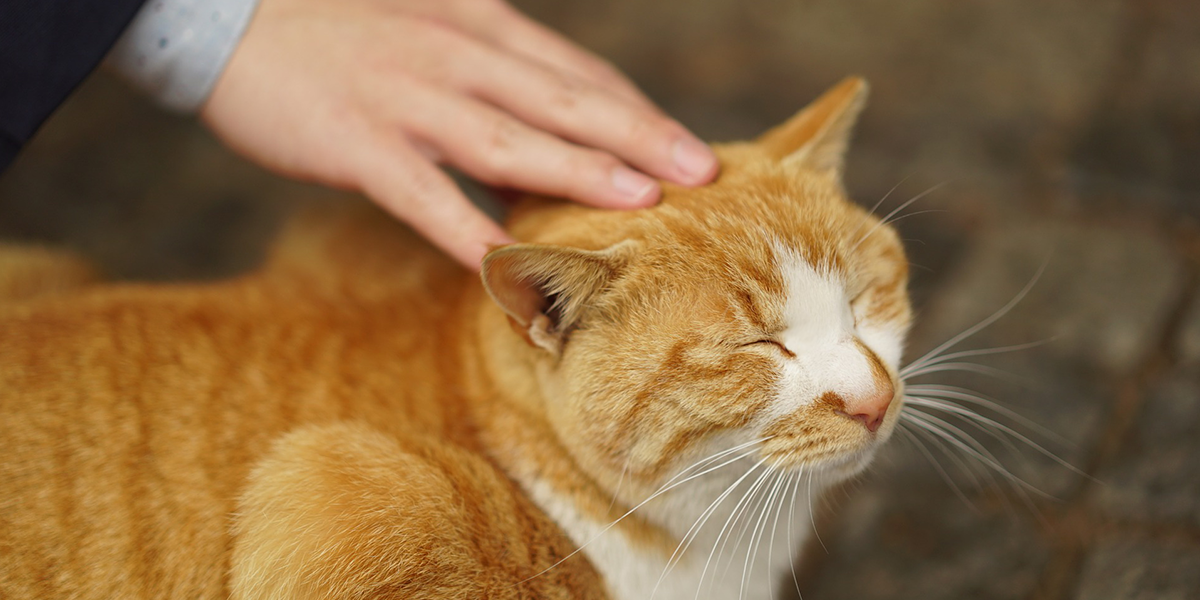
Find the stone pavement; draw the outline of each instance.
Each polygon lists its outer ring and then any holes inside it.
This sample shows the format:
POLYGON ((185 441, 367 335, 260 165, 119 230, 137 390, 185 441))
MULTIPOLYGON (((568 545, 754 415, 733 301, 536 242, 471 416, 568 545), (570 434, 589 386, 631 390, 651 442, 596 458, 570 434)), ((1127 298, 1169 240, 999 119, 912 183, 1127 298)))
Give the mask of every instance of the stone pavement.
MULTIPOLYGON (((895 187, 882 212, 939 184, 897 223, 909 243, 918 320, 910 345, 912 359, 1003 306, 1044 266, 1044 274, 1012 312, 962 346, 975 349, 1048 339, 1036 348, 974 359, 1012 374, 998 379, 977 373, 932 373, 917 383, 960 385, 992 397, 1049 432, 991 413, 1090 475, 1086 478, 1031 449, 1015 452, 980 431, 977 438, 1010 470, 1049 497, 1018 489, 959 454, 947 455, 928 437, 900 435, 869 475, 831 496, 817 543, 800 571, 804 599, 1200 599, 1200 171, 1200 5, 1184 0, 1081 0, 966 3, 949 0, 593 0, 518 0, 525 10, 613 60, 673 114, 710 139, 744 138, 777 123, 845 74, 860 73, 872 82, 872 96, 849 160, 848 189, 868 206, 895 187)), ((187 279, 227 276, 255 265, 283 215, 301 202, 328 196, 324 191, 280 181, 233 157, 189 120, 157 113, 102 75, 89 82, 0 183, 0 236, 67 244, 88 253, 118 278, 187 279)))

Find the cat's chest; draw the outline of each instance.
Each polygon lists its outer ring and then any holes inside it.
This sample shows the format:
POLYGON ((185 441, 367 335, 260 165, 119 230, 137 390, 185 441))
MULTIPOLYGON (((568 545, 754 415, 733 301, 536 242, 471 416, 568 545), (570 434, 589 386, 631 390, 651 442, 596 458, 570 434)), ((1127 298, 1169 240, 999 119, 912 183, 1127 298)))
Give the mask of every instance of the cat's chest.
POLYGON ((534 481, 524 486, 539 506, 564 529, 605 580, 612 600, 768 599, 784 585, 792 586, 792 566, 799 557, 799 550, 811 527, 807 500, 800 486, 762 484, 754 491, 745 486, 719 500, 723 491, 701 489, 672 497, 670 502, 655 505, 653 513, 678 539, 686 539, 674 553, 635 542, 619 528, 580 515, 571 502, 544 484, 534 481))

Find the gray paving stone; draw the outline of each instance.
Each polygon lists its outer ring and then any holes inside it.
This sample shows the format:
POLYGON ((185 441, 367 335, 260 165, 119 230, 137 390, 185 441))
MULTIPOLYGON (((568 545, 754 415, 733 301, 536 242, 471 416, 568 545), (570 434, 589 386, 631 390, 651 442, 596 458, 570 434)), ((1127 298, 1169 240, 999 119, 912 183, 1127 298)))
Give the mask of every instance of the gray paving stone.
POLYGON ((1115 539, 1105 541, 1095 547, 1085 561, 1081 574, 1078 600, 1194 600, 1200 593, 1200 549, 1190 545, 1181 545, 1137 539, 1115 539))
POLYGON ((1083 365, 1116 373, 1126 373, 1136 367, 1158 341, 1163 326, 1180 292, 1184 273, 1178 258, 1153 235, 1135 230, 1052 221, 1035 221, 1001 226, 986 232, 958 266, 954 278, 925 312, 914 347, 919 348, 948 337, 994 312, 1030 281, 1041 265, 1046 264, 1045 272, 1027 297, 979 338, 990 344, 1016 344, 1054 337, 1053 341, 1036 352, 1046 360, 1083 365))
POLYGON ((1111 465, 1098 475, 1103 484, 1095 489, 1094 503, 1106 512, 1125 518, 1162 522, 1177 521, 1200 527, 1200 449, 1200 374, 1193 369, 1181 369, 1156 384, 1151 391, 1131 436, 1111 465))
POLYGON ((1200 189, 1200 175, 1194 167, 1196 157, 1200 155, 1200 138, 1194 134, 1200 124, 1200 49, 1194 31, 1200 20, 1200 4, 1187 0, 1161 0, 1131 3, 1122 19, 1127 33, 1121 43, 1125 50, 1111 65, 1110 81, 1078 138, 1069 166, 1076 201, 1084 212, 1114 206, 1170 217, 1181 214, 1200 217, 1200 203, 1195 202, 1200 189))
POLYGON ((1197 297, 1185 314, 1184 322, 1179 333, 1178 348, 1179 359, 1183 362, 1194 367, 1200 365, 1200 297, 1197 297))
POLYGON ((848 498, 838 503, 842 527, 832 535, 825 533, 831 553, 817 580, 803 591, 805 598, 863 600, 909 598, 928 600, 1025 598, 1032 591, 1049 554, 1026 520, 1018 518, 1001 509, 986 506, 982 515, 971 511, 934 478, 920 476, 899 487, 893 482, 867 484, 847 492, 848 498))

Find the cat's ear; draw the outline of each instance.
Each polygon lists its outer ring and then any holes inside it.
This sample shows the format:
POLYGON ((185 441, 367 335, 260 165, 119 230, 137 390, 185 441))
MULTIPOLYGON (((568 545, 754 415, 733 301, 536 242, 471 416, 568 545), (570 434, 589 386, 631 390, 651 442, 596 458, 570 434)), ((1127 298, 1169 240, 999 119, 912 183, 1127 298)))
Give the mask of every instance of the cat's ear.
POLYGON ((487 292, 506 313, 513 328, 531 344, 558 355, 567 334, 577 322, 584 307, 619 275, 627 260, 631 243, 625 242, 601 251, 590 251, 558 246, 535 244, 514 244, 491 251, 484 259, 481 274, 487 292))
POLYGON ((786 165, 795 165, 814 170, 830 172, 840 178, 851 132, 859 114, 865 103, 868 91, 867 83, 860 77, 848 77, 836 85, 784 123, 768 131, 758 139, 758 144, 772 156, 786 165))

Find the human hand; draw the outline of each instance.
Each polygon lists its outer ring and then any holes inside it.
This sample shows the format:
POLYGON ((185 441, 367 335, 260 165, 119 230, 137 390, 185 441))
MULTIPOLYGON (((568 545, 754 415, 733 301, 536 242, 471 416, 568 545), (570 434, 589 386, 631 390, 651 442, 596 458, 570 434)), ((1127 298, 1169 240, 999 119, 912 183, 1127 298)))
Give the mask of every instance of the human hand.
POLYGON ((561 197, 600 207, 631 208, 653 205, 661 194, 657 182, 646 174, 684 185, 702 185, 713 179, 719 165, 709 148, 660 111, 614 68, 514 10, 501 0, 264 0, 200 114, 207 124, 232 147, 268 168, 292 177, 363 192, 469 268, 477 269, 490 246, 511 241, 503 230, 472 205, 436 164, 451 164, 484 183, 561 197))

